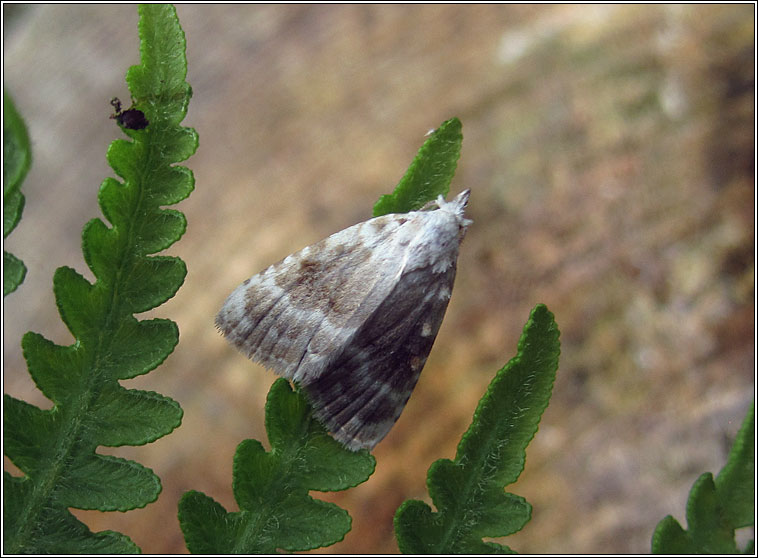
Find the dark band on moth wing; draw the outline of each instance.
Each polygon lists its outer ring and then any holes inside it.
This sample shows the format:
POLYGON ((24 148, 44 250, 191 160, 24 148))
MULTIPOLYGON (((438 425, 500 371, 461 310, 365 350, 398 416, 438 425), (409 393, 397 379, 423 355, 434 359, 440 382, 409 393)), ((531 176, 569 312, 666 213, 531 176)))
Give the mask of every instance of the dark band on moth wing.
POLYGON ((439 293, 451 291, 456 269, 452 266, 446 273, 434 273, 426 269, 418 269, 403 275, 390 293, 356 333, 351 344, 319 378, 303 382, 304 388, 318 418, 345 444, 373 448, 386 434, 401 413, 417 381, 443 319, 449 298, 439 293))

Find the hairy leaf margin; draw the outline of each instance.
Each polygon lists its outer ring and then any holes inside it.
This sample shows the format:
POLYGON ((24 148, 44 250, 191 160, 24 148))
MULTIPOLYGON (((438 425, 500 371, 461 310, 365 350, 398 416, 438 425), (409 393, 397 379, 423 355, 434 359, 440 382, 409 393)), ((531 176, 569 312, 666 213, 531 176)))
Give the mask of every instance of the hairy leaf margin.
MULTIPOLYGON (((4 219, 3 238, 7 237, 17 225, 22 215, 25 199, 20 190, 21 185, 27 174, 31 164, 31 148, 27 128, 10 95, 4 89, 3 94, 3 214, 4 219)), ((25 278, 27 270, 23 262, 11 253, 4 251, 3 274, 5 296, 16 290, 25 278)))
POLYGON ((381 196, 375 205, 373 211, 374 217, 392 213, 403 213, 420 209, 428 202, 434 200, 440 195, 446 197, 449 191, 449 187, 456 170, 462 144, 462 124, 458 118, 454 117, 443 123, 431 133, 418 152, 405 174, 392 193, 381 196))
POLYGON ((27 333, 21 341, 30 374, 41 392, 55 404, 47 411, 10 396, 4 395, 5 454, 26 474, 22 478, 5 474, 4 515, 4 551, 11 553, 116 553, 140 551, 125 535, 108 531, 93 533, 70 513, 68 508, 126 511, 155 501, 161 489, 159 478, 149 469, 133 461, 95 453, 98 446, 142 445, 167 434, 180 424, 183 412, 175 401, 156 393, 124 389, 117 381, 150 372, 170 354, 178 341, 177 325, 166 319, 137 320, 133 314, 151 309, 174 295, 184 280, 187 268, 179 258, 151 255, 173 244, 183 233, 187 222, 180 212, 159 207, 186 199, 195 184, 191 171, 173 164, 189 157, 198 146, 195 130, 180 127, 192 92, 186 81, 186 42, 173 5, 143 5, 139 7, 139 29, 142 64, 129 69, 127 80, 136 106, 147 114, 151 125, 139 131, 120 127, 132 140, 114 140, 106 158, 124 183, 110 177, 102 183, 97 199, 111 227, 95 218, 83 228, 82 245, 85 261, 96 277, 94 285, 70 267, 58 268, 53 283, 59 314, 76 340, 71 346, 60 346, 33 332, 27 333))
POLYGON ((512 552, 508 547, 492 542, 484 542, 481 537, 503 537, 520 530, 531 518, 531 507, 523 498, 503 491, 503 487, 516 481, 524 467, 526 447, 536 433, 540 419, 549 401, 557 369, 560 350, 559 331, 552 315, 543 304, 538 304, 532 311, 519 341, 517 355, 498 371, 476 409, 471 425, 461 439, 454 460, 442 459, 435 461, 428 471, 427 482, 429 493, 437 512, 424 502, 416 500, 405 501, 397 510, 394 523, 398 545, 402 553, 435 554, 483 554, 512 552))
POLYGON ((231 554, 274 553, 280 550, 290 551, 307 550, 331 545, 342 540, 351 527, 351 519, 347 511, 331 503, 311 498, 309 491, 341 491, 362 483, 373 473, 376 461, 368 451, 351 452, 333 439, 312 415, 309 404, 299 391, 293 391, 288 382, 281 378, 275 381, 269 392, 266 405, 266 424, 271 450, 267 453, 258 440, 246 440, 239 444, 234 458, 233 475, 234 496, 241 511, 229 512, 211 498, 198 491, 191 491, 184 494, 179 503, 179 520, 188 549, 193 553, 214 554, 231 554))

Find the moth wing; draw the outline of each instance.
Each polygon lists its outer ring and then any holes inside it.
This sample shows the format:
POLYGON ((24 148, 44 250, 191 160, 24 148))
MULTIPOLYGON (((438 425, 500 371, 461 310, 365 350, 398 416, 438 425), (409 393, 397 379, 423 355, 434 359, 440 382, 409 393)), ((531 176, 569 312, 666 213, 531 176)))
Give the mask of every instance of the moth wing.
POLYGON ((299 382, 318 377, 342 351, 367 315, 372 315, 394 286, 402 266, 402 258, 397 258, 394 252, 398 229, 409 221, 389 215, 354 225, 287 257, 241 284, 227 299, 216 317, 216 325, 231 343, 249 357, 286 378, 299 382))
POLYGON ((373 448, 389 431, 399 417, 413 390, 433 344, 447 308, 455 276, 455 260, 451 266, 442 273, 435 273, 426 268, 416 269, 402 275, 371 315, 356 332, 351 343, 322 375, 304 383, 304 389, 317 417, 332 433, 336 439, 351 449, 373 448))

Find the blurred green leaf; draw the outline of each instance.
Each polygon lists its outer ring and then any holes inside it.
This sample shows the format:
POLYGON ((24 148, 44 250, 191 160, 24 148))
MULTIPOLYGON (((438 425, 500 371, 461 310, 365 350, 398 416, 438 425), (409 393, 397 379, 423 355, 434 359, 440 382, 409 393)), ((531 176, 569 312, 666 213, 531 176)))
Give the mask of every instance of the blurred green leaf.
POLYGON ((754 525, 755 479, 754 454, 755 450, 755 417, 753 404, 748 411, 735 440, 725 465, 715 480, 711 473, 704 473, 695 482, 689 494, 686 513, 688 529, 684 529, 674 517, 668 515, 657 525, 652 540, 652 552, 656 554, 725 554, 752 553, 753 541, 744 549, 739 549, 735 539, 735 529, 754 525))
MULTIPOLYGON (((27 129, 10 96, 4 90, 3 125, 3 179, 4 183, 3 214, 4 219, 3 238, 7 238, 10 233, 17 225, 22 215, 25 199, 19 190, 31 164, 31 149, 27 129)), ((21 260, 9 253, 4 251, 4 296, 16 290, 25 278, 26 268, 21 260)))

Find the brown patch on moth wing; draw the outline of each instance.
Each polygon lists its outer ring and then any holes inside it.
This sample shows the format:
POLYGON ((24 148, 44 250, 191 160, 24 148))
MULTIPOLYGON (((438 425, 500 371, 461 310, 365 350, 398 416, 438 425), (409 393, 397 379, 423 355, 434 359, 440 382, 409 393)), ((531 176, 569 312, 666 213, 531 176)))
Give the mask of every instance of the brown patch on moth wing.
POLYGON ((297 265, 297 273, 299 273, 301 277, 297 282, 303 282, 307 280, 320 272, 322 265, 322 261, 310 257, 306 257, 299 261, 297 265))
POLYGON ((390 236, 394 235, 399 228, 408 221, 408 218, 395 215, 386 215, 374 218, 361 224, 361 229, 358 234, 363 237, 364 242, 369 241, 374 244, 380 244, 387 241, 390 236))
POLYGON ((296 340, 291 342, 297 347, 297 352, 278 345, 288 343, 291 333, 289 329, 282 333, 276 344, 271 340, 263 343, 261 349, 266 348, 275 352, 281 358, 292 360, 297 359, 297 364, 288 367, 285 376, 299 382, 307 382, 321 375, 331 362, 337 359, 352 339, 357 328, 376 308, 391 290, 397 271, 391 265, 368 260, 377 256, 375 252, 362 246, 343 251, 344 244, 331 242, 325 257, 330 263, 329 254, 343 254, 342 265, 322 266, 318 277, 308 288, 294 283, 281 302, 289 307, 278 319, 288 322, 298 332, 296 340))
POLYGON ((341 312, 341 292, 345 290, 345 283, 349 282, 351 274, 372 255, 369 250, 357 243, 349 244, 341 241, 345 236, 339 233, 304 249, 298 253, 288 257, 289 261, 285 269, 277 271, 275 277, 276 285, 287 290, 291 304, 303 309, 317 308, 323 311, 341 312))
POLYGON ((343 323, 345 319, 337 317, 346 317, 354 313, 371 291, 376 282, 382 280, 382 272, 365 265, 374 253, 368 247, 355 247, 349 255, 342 258, 342 266, 336 269, 332 277, 334 281, 330 284, 323 284, 323 288, 316 295, 325 298, 330 320, 334 323, 336 317, 339 324, 343 323))
POLYGON ((320 362, 337 360, 347 343, 351 343, 356 330, 371 316, 394 287, 399 264, 397 260, 387 261, 371 250, 363 250, 363 254, 356 257, 358 261, 365 257, 373 260, 345 269, 345 275, 339 289, 328 294, 328 303, 325 309, 326 317, 315 333, 308 347, 308 354, 304 359, 302 374, 307 377, 311 368, 309 361, 320 362))
POLYGON ((369 267, 363 265, 373 253, 364 247, 349 247, 332 238, 319 242, 320 250, 310 247, 288 258, 284 265, 290 276, 282 279, 267 272, 267 279, 276 283, 274 288, 280 290, 283 283, 290 287, 277 303, 261 321, 258 327, 265 331, 259 343, 254 358, 287 378, 299 380, 304 377, 321 374, 328 359, 325 355, 338 353, 352 336, 354 328, 344 328, 346 322, 360 304, 365 294, 360 292, 371 287, 371 282, 376 280, 375 273, 368 277, 359 276, 369 267))
POLYGON ((348 257, 352 260, 353 256, 352 251, 356 251, 361 248, 357 244, 353 247, 347 245, 343 243, 338 243, 333 246, 329 246, 330 253, 328 252, 326 256, 331 258, 338 259, 344 257, 348 257))
POLYGON ((408 220, 406 217, 399 217, 393 214, 377 217, 360 224, 356 225, 356 237, 361 245, 366 246, 372 249, 382 247, 386 250, 392 250, 392 243, 397 233, 408 220))
POLYGON ((375 235, 381 235, 386 226, 389 224, 389 220, 385 219, 371 219, 365 223, 371 227, 370 234, 375 235))
POLYGON ((386 274, 384 270, 372 263, 367 263, 374 255, 373 251, 364 246, 348 247, 337 245, 324 256, 329 263, 321 267, 318 277, 308 285, 308 302, 324 311, 330 324, 338 328, 343 327, 372 291, 377 283, 386 280, 386 274))

